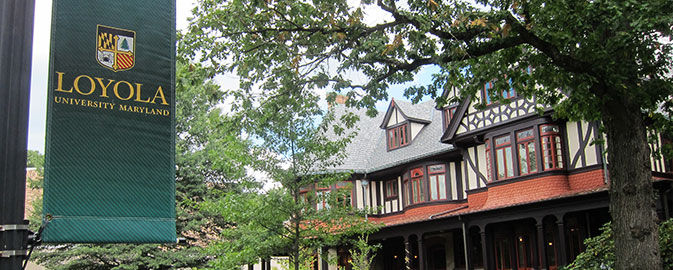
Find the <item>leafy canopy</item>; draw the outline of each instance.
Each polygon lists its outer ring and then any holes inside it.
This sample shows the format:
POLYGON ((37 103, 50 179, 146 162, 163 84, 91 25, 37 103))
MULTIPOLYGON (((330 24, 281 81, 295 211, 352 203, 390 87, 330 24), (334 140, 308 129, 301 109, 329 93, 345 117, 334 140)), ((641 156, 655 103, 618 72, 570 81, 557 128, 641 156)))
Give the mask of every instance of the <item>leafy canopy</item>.
POLYGON ((597 119, 602 105, 624 98, 637 101, 643 110, 656 115, 658 107, 671 108, 671 78, 664 75, 671 67, 670 54, 672 45, 660 41, 672 35, 673 8, 668 1, 614 1, 606 0, 586 1, 500 0, 460 1, 410 0, 406 1, 366 0, 350 5, 348 1, 319 0, 307 1, 261 0, 237 1, 207 0, 195 9, 195 18, 180 50, 187 55, 209 63, 214 72, 234 72, 241 77, 241 87, 249 91, 257 87, 266 90, 281 86, 287 77, 297 78, 296 84, 307 89, 328 87, 349 92, 349 103, 372 108, 375 101, 387 98, 388 85, 411 81, 421 66, 438 65, 441 69, 430 85, 409 88, 407 94, 417 100, 427 94, 444 104, 441 93, 451 87, 458 87, 466 97, 482 88, 483 83, 498 78, 509 78, 495 81, 495 89, 509 89, 509 80, 518 93, 525 95, 535 94, 540 101, 553 105, 559 103, 556 111, 572 118, 597 119), (364 84, 347 76, 351 72, 356 72, 366 78, 364 84), (567 99, 560 93, 549 89, 559 89, 570 95, 567 99), (524 71, 528 66, 534 67, 532 75, 524 71))

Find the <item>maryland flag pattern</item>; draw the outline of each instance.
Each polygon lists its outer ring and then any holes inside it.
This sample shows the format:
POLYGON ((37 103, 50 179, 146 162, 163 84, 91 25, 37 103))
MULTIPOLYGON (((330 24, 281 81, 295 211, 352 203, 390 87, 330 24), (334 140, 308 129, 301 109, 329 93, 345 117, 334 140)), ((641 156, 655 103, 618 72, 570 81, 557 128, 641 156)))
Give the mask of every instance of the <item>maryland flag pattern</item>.
POLYGON ((135 32, 130 30, 121 29, 102 25, 97 25, 97 52, 96 59, 102 66, 114 71, 121 71, 128 70, 134 67, 135 63, 135 32))

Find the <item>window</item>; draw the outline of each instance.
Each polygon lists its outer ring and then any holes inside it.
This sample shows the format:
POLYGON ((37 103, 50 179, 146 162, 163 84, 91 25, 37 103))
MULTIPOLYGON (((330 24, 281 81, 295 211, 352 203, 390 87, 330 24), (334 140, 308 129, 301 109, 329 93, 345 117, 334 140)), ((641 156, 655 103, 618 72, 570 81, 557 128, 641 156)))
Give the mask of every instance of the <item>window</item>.
POLYGON ((316 192, 318 202, 317 205, 317 210, 320 210, 329 208, 329 202, 328 204, 330 190, 321 190, 316 192))
POLYGON ((559 127, 556 125, 540 125, 540 133, 543 164, 543 170, 547 171, 548 170, 563 169, 563 159, 562 154, 561 139, 559 133, 559 127))
POLYGON ((410 194, 411 200, 410 200, 412 205, 413 204, 421 202, 424 200, 423 195, 422 189, 423 185, 422 183, 423 175, 423 169, 421 168, 411 169, 411 190, 410 194))
POLYGON ((390 180, 385 183, 386 189, 385 188, 386 194, 386 199, 394 198, 397 197, 398 193, 397 185, 396 184, 396 180, 390 180))
POLYGON ((448 127, 456 112, 457 106, 453 106, 455 107, 445 108, 443 112, 444 116, 444 129, 448 128, 448 127))
POLYGON ((485 140, 486 150, 485 148, 486 154, 486 158, 487 174, 488 180, 489 182, 494 180, 492 171, 491 160, 491 147, 490 140, 486 139, 488 140, 485 140))
POLYGON ((512 154, 511 139, 509 135, 495 138, 495 153, 496 163, 497 179, 504 179, 513 177, 514 173, 513 164, 512 154))
MULTIPOLYGON (((484 88, 482 92, 484 99, 486 105, 490 105, 494 103, 491 99, 489 95, 493 90, 494 85, 493 81, 484 84, 484 88)), ((502 98, 507 99, 511 99, 515 97, 516 93, 513 87, 511 87, 507 90, 503 90, 500 94, 502 98)), ((509 79, 509 83, 511 86, 511 79, 509 79)))
POLYGON ((535 137, 532 129, 533 128, 517 132, 517 146, 519 158, 519 167, 520 175, 524 175, 532 173, 537 172, 536 152, 535 147, 535 137))
POLYGON ((351 196, 352 198, 352 187, 350 182, 344 181, 340 181, 336 183, 336 188, 339 195, 339 197, 337 197, 337 202, 345 206, 349 206, 352 205, 351 196))
POLYGON ((485 138, 485 156, 488 181, 493 181, 507 179, 516 176, 522 176, 545 171, 563 169, 563 151, 559 126, 554 124, 540 124, 521 130, 514 130, 497 137, 490 137, 485 138), (515 144, 510 140, 515 140, 515 144))
POLYGON ((516 243, 517 268, 518 269, 533 269, 533 248, 532 237, 527 234, 521 234, 517 236, 516 243))
POLYGON ((431 200, 437 200, 446 199, 446 197, 445 166, 441 164, 435 165, 428 166, 428 170, 430 187, 430 192, 431 200))
POLYGON ((513 264, 511 260, 511 251, 512 247, 510 246, 510 242, 508 238, 504 237, 498 237, 495 241, 495 259, 496 269, 500 270, 507 269, 512 269, 513 264))
POLYGON ((388 139, 388 146, 389 150, 395 149, 409 144, 408 123, 400 126, 388 129, 387 135, 388 139))

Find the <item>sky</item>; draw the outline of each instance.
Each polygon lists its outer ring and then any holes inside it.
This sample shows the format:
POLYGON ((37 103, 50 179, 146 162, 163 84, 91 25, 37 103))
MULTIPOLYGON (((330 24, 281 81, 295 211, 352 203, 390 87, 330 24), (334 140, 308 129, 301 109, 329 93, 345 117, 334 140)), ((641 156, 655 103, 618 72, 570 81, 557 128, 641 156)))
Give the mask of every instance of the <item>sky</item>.
MULTIPOLYGON (((51 22, 52 0, 36 0, 33 40, 33 47, 30 102, 28 139, 28 149, 38 151, 44 153, 46 121, 47 91, 49 56, 49 46, 51 22)), ((393 98, 399 100, 407 100, 403 95, 404 89, 409 86, 417 84, 430 82, 432 73, 436 71, 437 67, 430 67, 420 71, 414 81, 403 85, 394 85, 389 88, 389 98, 393 98)), ((188 19, 191 15, 191 11, 195 4, 196 0, 176 0, 176 28, 183 31, 188 25, 188 19)), ((235 80, 234 74, 224 74, 215 78, 222 87, 228 88, 237 86, 230 83, 235 80)), ((377 12, 372 10, 366 17, 372 20, 366 23, 376 23, 376 20, 381 20, 385 19, 385 14, 371 14, 377 12)), ((379 111, 383 111, 387 109, 389 101, 380 101, 375 105, 379 111)), ((327 91, 319 91, 323 98, 322 103, 327 104, 324 100, 327 91)), ((427 96, 423 101, 428 100, 427 96)))

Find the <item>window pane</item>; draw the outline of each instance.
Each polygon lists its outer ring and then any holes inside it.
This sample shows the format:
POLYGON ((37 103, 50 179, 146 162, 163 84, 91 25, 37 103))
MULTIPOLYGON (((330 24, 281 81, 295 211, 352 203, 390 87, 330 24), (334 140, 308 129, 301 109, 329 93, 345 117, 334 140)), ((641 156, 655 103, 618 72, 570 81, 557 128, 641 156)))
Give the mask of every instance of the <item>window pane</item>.
POLYGON ((563 168, 562 150, 561 145, 561 140, 559 136, 553 136, 555 137, 556 145, 556 152, 557 168, 563 168))
POLYGON ((504 153, 504 149, 498 149, 496 150, 497 168, 497 173, 498 179, 500 179, 505 177, 505 168, 504 153))
POLYGON ((438 191, 437 180, 437 176, 435 175, 431 176, 430 177, 430 186, 431 200, 437 200, 438 198, 438 191))
POLYGON ((528 156, 526 150, 526 145, 524 144, 519 144, 519 163, 521 172, 519 172, 523 175, 528 173, 528 165, 527 158, 528 156))
POLYGON ((533 131, 534 130, 531 129, 527 130, 521 131, 517 133, 517 138, 520 139, 531 137, 533 136, 533 131))
POLYGON ((506 149, 505 147, 505 153, 507 169, 507 177, 509 177, 513 176, 513 164, 512 153, 512 149, 511 147, 507 147, 506 149))
POLYGON ((533 142, 529 142, 528 145, 529 162, 530 166, 529 171, 531 172, 535 172, 537 171, 537 167, 536 156, 535 146, 533 142))
POLYGON ((445 180, 445 175, 442 174, 437 176, 438 177, 439 191, 439 199, 446 199, 446 189, 445 184, 446 178, 445 180))
POLYGON ((505 144, 510 142, 510 137, 508 136, 502 136, 504 137, 500 137, 495 139, 495 143, 496 145, 500 145, 505 144))
POLYGON ((444 165, 431 165, 433 166, 428 166, 428 169, 429 173, 445 172, 444 171, 444 165))
POLYGON ((558 133, 559 131, 559 130, 558 126, 554 125, 545 125, 541 126, 541 132, 544 133, 551 132, 558 133))

